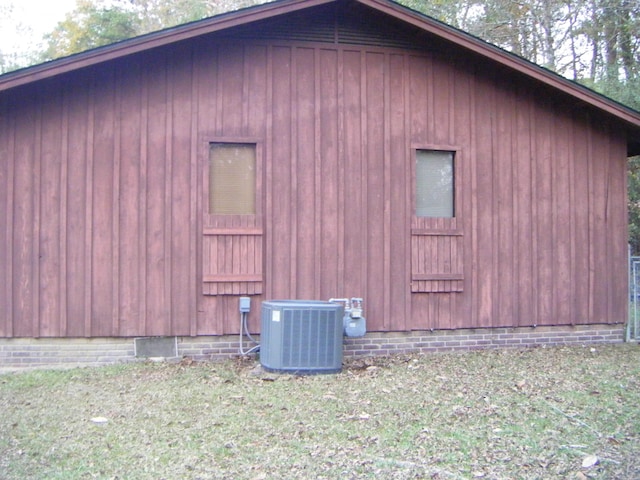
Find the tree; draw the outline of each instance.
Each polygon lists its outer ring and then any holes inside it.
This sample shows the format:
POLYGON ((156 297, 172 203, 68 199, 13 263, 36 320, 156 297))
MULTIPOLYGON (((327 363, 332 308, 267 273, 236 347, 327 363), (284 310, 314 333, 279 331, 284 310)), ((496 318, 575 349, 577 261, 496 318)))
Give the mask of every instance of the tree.
POLYGON ((60 22, 51 33, 46 36, 47 47, 40 60, 49 60, 120 41, 132 37, 197 20, 216 14, 263 2, 264 0, 85 0, 78 0, 76 9, 67 15, 64 21, 60 22))
POLYGON ((139 30, 137 23, 137 19, 121 6, 103 6, 88 0, 78 0, 76 9, 67 15, 65 19, 57 25, 53 31, 45 37, 47 44, 47 48, 43 55, 43 60, 49 60, 105 45, 135 36, 139 30))

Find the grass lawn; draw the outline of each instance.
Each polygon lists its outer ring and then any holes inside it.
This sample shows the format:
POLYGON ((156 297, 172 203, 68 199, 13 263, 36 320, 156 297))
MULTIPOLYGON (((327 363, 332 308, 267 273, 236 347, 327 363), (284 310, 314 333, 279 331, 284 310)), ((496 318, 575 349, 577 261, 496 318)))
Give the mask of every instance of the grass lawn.
POLYGON ((251 361, 167 364, 147 363, 56 371, 33 371, 0 375, 0 479, 350 479, 477 478, 500 479, 640 479, 640 346, 629 344, 612 346, 531 349, 366 358, 346 361, 342 374, 301 377, 261 373, 251 361))

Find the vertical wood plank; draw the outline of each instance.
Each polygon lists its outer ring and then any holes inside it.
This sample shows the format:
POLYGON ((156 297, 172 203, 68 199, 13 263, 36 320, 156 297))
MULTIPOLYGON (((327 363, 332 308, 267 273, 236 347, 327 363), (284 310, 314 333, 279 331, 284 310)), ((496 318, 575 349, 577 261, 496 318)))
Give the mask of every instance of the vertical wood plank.
POLYGON ((338 201, 338 119, 337 96, 337 52, 333 49, 319 49, 319 85, 322 102, 319 119, 320 125, 320 136, 319 165, 321 201, 317 203, 319 219, 317 234, 321 249, 320 254, 322 259, 320 272, 319 298, 325 299, 341 295, 337 290, 338 278, 338 212, 339 208, 338 201))
POLYGON ((273 110, 269 107, 272 105, 274 96, 273 92, 274 84, 274 56, 272 47, 268 47, 267 52, 267 77, 266 81, 267 89, 267 99, 266 104, 268 108, 265 125, 266 137, 265 141, 266 149, 264 158, 265 160, 263 194, 264 198, 265 210, 264 223, 265 221, 265 270, 266 294, 267 298, 275 298, 273 284, 273 242, 274 238, 273 231, 274 226, 272 213, 273 209, 273 196, 272 189, 273 167, 273 110))
POLYGON ((112 308, 112 329, 113 334, 118 336, 122 335, 121 328, 121 313, 120 274, 121 270, 120 233, 120 184, 122 149, 122 131, 121 127, 123 90, 124 76, 119 72, 114 73, 114 123, 113 172, 112 176, 113 180, 112 190, 113 190, 111 213, 112 213, 112 233, 111 238, 112 244, 111 251, 113 252, 112 273, 112 293, 113 297, 112 308))
POLYGON ((60 294, 59 258, 60 246, 60 203, 61 191, 60 178, 62 135, 62 104, 60 91, 53 82, 44 89, 42 103, 42 147, 40 160, 41 164, 40 201, 40 245, 39 249, 40 265, 39 308, 40 325, 39 334, 43 336, 59 336, 60 308, 61 301, 60 294))
POLYGON ((543 100, 542 107, 536 109, 535 125, 536 185, 536 203, 537 207, 535 223, 537 227, 536 250, 536 263, 539 295, 537 296, 538 310, 537 325, 543 325, 552 323, 554 319, 554 308, 553 304, 554 294, 553 289, 555 270, 553 263, 553 252, 555 240, 552 182, 554 172, 552 166, 552 148, 551 141, 553 137, 549 123, 552 119, 548 111, 548 107, 543 100))
MULTIPOLYGON (((290 176, 290 194, 292 199, 299 199, 299 175, 298 171, 299 145, 299 122, 298 118, 299 108, 296 108, 297 101, 298 81, 300 67, 298 65, 299 50, 294 47, 291 53, 291 76, 290 91, 289 95, 291 100, 290 113, 290 126, 291 130, 290 143, 290 149, 291 153, 290 164, 291 171, 290 176)), ((297 260, 298 256, 298 202, 293 206, 289 207, 290 211, 290 229, 288 237, 289 244, 288 247, 291 257, 289 273, 289 280, 291 287, 290 296, 297 298, 295 292, 299 281, 297 260)))
POLYGON ((477 275, 475 279, 475 283, 472 287, 477 293, 476 299, 477 321, 477 326, 491 326, 494 319, 494 279, 493 270, 494 246, 495 242, 493 237, 494 225, 493 184, 494 172, 492 142, 492 131, 494 124, 493 100, 490 88, 481 70, 477 70, 475 78, 475 96, 476 102, 474 122, 475 127, 475 137, 474 148, 476 168, 476 220, 473 227, 476 235, 474 246, 476 254, 477 275))
POLYGON ((271 267, 272 271, 271 286, 273 296, 285 299, 291 290, 291 259, 289 255, 290 239, 289 235, 291 220, 291 208, 292 204, 290 184, 291 174, 291 104, 290 100, 291 90, 291 60, 292 52, 290 47, 274 47, 273 52, 273 63, 279 67, 273 69, 272 130, 271 136, 273 157, 272 162, 273 175, 271 179, 270 191, 272 196, 273 207, 270 213, 272 222, 273 237, 271 256, 273 260, 271 267))
POLYGON ((590 231, 591 235, 590 250, 591 268, 591 286, 593 321, 600 323, 608 323, 609 285, 603 285, 601 279, 609 277, 609 259, 607 253, 609 249, 607 244, 608 236, 607 230, 610 226, 607 216, 607 209, 610 168, 609 162, 602 161, 609 153, 607 124, 598 119, 592 118, 592 131, 590 138, 592 148, 591 163, 591 177, 590 182, 592 186, 590 203, 591 219, 590 231))
POLYGON ((388 183, 387 229, 389 236, 388 246, 385 252, 387 256, 385 262, 389 270, 385 278, 387 295, 387 316, 390 328, 394 330, 406 330, 409 318, 406 308, 410 298, 405 298, 410 289, 408 282, 410 275, 406 268, 405 258, 410 254, 407 248, 409 238, 410 214, 408 210, 410 204, 407 200, 407 171, 411 156, 409 151, 406 110, 408 105, 406 94, 408 81, 407 76, 407 63, 405 55, 390 55, 389 74, 389 137, 390 141, 387 173, 388 183))
POLYGON ((382 192, 383 198, 383 207, 381 220, 383 225, 383 242, 382 249, 383 273, 380 281, 382 284, 383 293, 382 328, 389 330, 391 326, 391 290, 390 285, 391 269, 390 265, 391 259, 391 210, 391 187, 390 183, 391 179, 391 98, 390 90, 391 86, 390 77, 390 55, 385 55, 383 68, 384 82, 384 86, 382 91, 384 104, 383 111, 383 133, 384 137, 383 154, 383 188, 382 192))
POLYGON ((66 315, 67 327, 66 336, 85 336, 85 295, 86 273, 85 264, 88 259, 85 257, 86 221, 86 210, 87 206, 86 191, 87 168, 86 157, 86 138, 88 133, 87 124, 89 112, 88 107, 88 95, 82 78, 67 87, 73 90, 73 95, 69 95, 69 133, 67 163, 68 172, 65 185, 66 191, 66 209, 67 213, 66 230, 66 242, 62 244, 66 251, 66 275, 65 279, 67 287, 66 297, 67 307, 66 315))
POLYGON ((364 295, 365 309, 369 308, 365 290, 366 282, 366 262, 362 262, 363 247, 367 234, 367 226, 365 222, 364 205, 365 177, 363 173, 365 169, 363 154, 363 136, 365 135, 363 121, 363 61, 361 52, 357 50, 345 49, 342 55, 343 64, 342 73, 342 87, 344 102, 343 110, 344 134, 344 183, 345 187, 344 206, 344 294, 364 295))
POLYGON ((473 313, 472 300, 474 290, 471 286, 475 261, 473 256, 472 239, 475 233, 472 228, 473 196, 473 185, 472 168, 476 158, 471 156, 473 129, 474 108, 471 87, 472 78, 461 58, 456 58, 454 63, 450 103, 453 114, 451 116, 450 138, 460 147, 454 159, 456 190, 454 199, 455 203, 456 226, 465 236, 456 240, 456 261, 454 269, 464 275, 464 280, 452 282, 452 290, 465 293, 455 295, 454 302, 455 309, 452 319, 452 328, 462 328, 472 322, 473 313))
POLYGON ((573 223, 574 239, 579 239, 575 244, 574 250, 575 254, 574 271, 573 309, 576 323, 588 322, 592 311, 589 307, 590 287, 590 267, 589 258, 590 244, 589 221, 589 168, 590 160, 588 148, 588 120, 581 114, 574 117, 576 123, 572 143, 574 170, 574 200, 573 223))
POLYGON ((531 183, 532 171, 531 164, 530 137, 528 125, 528 118, 531 102, 529 95, 523 88, 517 88, 517 100, 519 107, 515 110, 514 129, 512 136, 512 154, 514 161, 513 169, 514 207, 514 276, 517 280, 515 297, 514 316, 514 325, 528 325, 532 312, 532 265, 533 257, 531 239, 531 224, 524 219, 534 218, 531 212, 532 205, 531 194, 532 187, 531 183))
POLYGON ((170 54, 170 69, 173 73, 171 82, 173 105, 171 122, 173 126, 172 144, 171 224, 171 290, 172 334, 190 333, 190 309, 189 305, 190 293, 193 284, 189 275, 190 270, 189 237, 190 198, 189 193, 191 176, 190 159, 191 136, 192 128, 191 124, 193 103, 191 98, 192 86, 192 52, 190 46, 177 47, 170 54))
POLYGON ((0 337, 12 337, 12 322, 13 318, 12 311, 12 257, 11 253, 12 245, 12 230, 13 204, 12 200, 13 188, 13 173, 14 143, 13 116, 9 114, 12 106, 7 96, 1 96, 0 101, 0 280, 2 284, 0 288, 0 337))
MULTIPOLYGON (((335 85, 337 97, 337 102, 336 106, 337 114, 337 177, 336 185, 337 191, 337 242, 336 249, 337 275, 335 292, 345 292, 345 211, 347 207, 346 200, 349 193, 345 176, 345 157, 344 116, 344 63, 343 50, 338 48, 336 59, 336 72, 335 85)), ((359 293, 353 292, 348 295, 352 295, 361 296, 359 293)))
POLYGON ((33 264, 32 279, 33 285, 32 325, 31 329, 35 336, 41 336, 41 298, 40 294, 41 288, 41 265, 42 261, 41 250, 41 214, 42 172, 43 132, 43 109, 41 97, 37 95, 38 101, 36 108, 36 115, 33 175, 33 188, 32 192, 34 205, 33 214, 33 225, 32 229, 34 242, 33 249, 33 264))
POLYGON ((171 327, 171 298, 167 294, 168 279, 166 277, 170 255, 168 251, 169 244, 166 238, 166 225, 170 218, 167 210, 167 156, 166 137, 168 118, 168 107, 166 102, 168 95, 167 60, 165 56, 153 56, 154 74, 147 77, 146 96, 146 127, 148 131, 146 135, 146 181, 148 188, 146 199, 145 227, 146 231, 145 253, 146 259, 146 289, 147 307, 145 313, 148 325, 148 334, 159 332, 169 332, 171 327))
POLYGON ((142 88, 139 79, 142 74, 140 66, 132 62, 127 64, 127 70, 121 79, 122 83, 121 87, 122 91, 120 111, 120 158, 119 181, 120 186, 119 205, 119 221, 120 229, 119 242, 120 264, 119 278, 120 322, 120 335, 127 336, 141 335, 140 326, 142 315, 140 310, 141 288, 141 261, 139 248, 140 204, 139 190, 141 173, 140 169, 141 117, 142 110, 141 99, 142 88))
POLYGON ((15 136, 12 196, 9 201, 13 206, 13 234, 11 251, 12 271, 12 276, 9 280, 12 285, 12 315, 13 321, 12 334, 16 336, 37 336, 39 332, 34 332, 32 320, 34 315, 32 304, 32 300, 34 293, 33 277, 34 263, 33 216, 35 207, 32 194, 33 186, 36 127, 36 116, 34 107, 31 102, 27 102, 30 108, 18 115, 15 124, 15 136))
POLYGON ((384 65, 385 59, 384 54, 368 52, 365 55, 365 86, 366 100, 365 107, 367 139, 364 152, 367 163, 365 176, 367 184, 366 208, 367 241, 366 248, 367 284, 366 288, 370 314, 368 318, 373 329, 384 329, 384 296, 383 286, 379 280, 384 278, 384 146, 384 122, 380 121, 384 116, 384 95, 380 93, 385 89, 384 65))
POLYGON ((628 238, 628 214, 626 209, 615 207, 624 203, 627 198, 626 157, 625 138, 623 132, 617 131, 612 125, 609 129, 612 133, 609 148, 609 156, 612 160, 612 165, 610 179, 608 205, 608 216, 611 220, 609 230, 610 262, 611 268, 610 275, 613 280, 611 284, 611 297, 608 315, 609 322, 616 323, 623 323, 627 322, 629 305, 628 298, 628 272, 627 268, 628 254, 627 246, 628 238))
POLYGON ((140 318, 138 327, 140 332, 150 332, 150 325, 156 321, 149 317, 149 299, 147 293, 148 289, 147 285, 149 274, 149 261, 147 245, 148 199, 150 187, 148 178, 149 138, 149 71, 140 76, 140 123, 139 168, 138 191, 140 211, 138 217, 138 224, 137 228, 138 236, 137 248, 139 257, 140 299, 140 318))
POLYGON ((294 197, 297 211, 296 240, 298 252, 295 263, 297 278, 292 295, 296 298, 314 298, 317 275, 316 270, 315 244, 316 236, 316 204, 319 198, 315 194, 315 144, 314 135, 316 124, 315 110, 314 106, 316 101, 315 49, 300 48, 296 50, 296 88, 295 97, 297 105, 296 111, 297 139, 296 151, 297 165, 297 195, 294 197))
POLYGON ((494 251, 496 260, 494 272, 497 298, 496 317, 493 322, 493 326, 505 326, 513 324, 514 314, 514 307, 513 303, 516 296, 516 281, 513 270, 516 253, 514 249, 514 231, 513 224, 515 220, 513 185, 514 181, 513 170, 514 160, 512 154, 512 114, 517 108, 511 88, 503 87, 496 91, 495 98, 497 106, 494 139, 494 156, 496 164, 496 168, 494 173, 496 177, 494 195, 497 221, 494 226, 495 239, 498 246, 494 251))
POLYGON ((203 216, 199 213, 198 202, 201 197, 198 191, 200 184, 198 176, 199 147, 199 119, 200 115, 199 108, 199 92, 202 61, 199 55, 200 51, 195 45, 192 52, 192 65, 191 92, 190 96, 191 104, 190 146, 189 179, 189 220, 188 224, 189 242, 189 267, 187 275, 188 287, 188 310, 189 332, 192 337, 198 334, 198 308, 199 286, 201 282, 198 276, 198 260, 197 239, 201 238, 199 226, 199 220, 203 216))
POLYGON ((92 305, 94 292, 92 288, 93 268, 93 223, 94 211, 93 207, 94 171, 94 153, 95 131, 95 114, 97 93, 95 87, 93 75, 90 75, 87 84, 88 95, 87 104, 88 108, 87 117, 87 127, 85 153, 86 171, 84 180, 85 216, 84 223, 85 227, 84 238, 84 312, 84 337, 90 337, 93 335, 93 328, 92 305))
POLYGON ((556 306, 555 321, 570 324, 575 323, 572 300, 573 296, 573 246, 576 242, 576 238, 572 233, 572 212, 576 207, 571 202, 572 197, 571 186, 570 166, 573 161, 573 154, 570 145, 572 130, 572 122, 558 107, 555 111, 555 126, 554 163, 555 167, 554 172, 553 198, 556 227, 556 232, 553 253, 553 263, 556 269, 553 288, 555 295, 554 302, 556 306))
POLYGON ((100 93, 94 96, 94 137, 91 147, 94 160, 92 176, 93 185, 92 194, 92 203, 95 214, 92 219, 92 255, 90 260, 92 264, 91 287, 93 292, 91 305, 92 335, 101 336, 115 336, 118 332, 113 327, 113 305, 115 300, 114 291, 113 268, 115 252, 113 247, 114 223, 114 169, 116 152, 115 147, 115 107, 116 103, 115 78, 113 71, 109 71, 95 78, 95 91, 100 93))

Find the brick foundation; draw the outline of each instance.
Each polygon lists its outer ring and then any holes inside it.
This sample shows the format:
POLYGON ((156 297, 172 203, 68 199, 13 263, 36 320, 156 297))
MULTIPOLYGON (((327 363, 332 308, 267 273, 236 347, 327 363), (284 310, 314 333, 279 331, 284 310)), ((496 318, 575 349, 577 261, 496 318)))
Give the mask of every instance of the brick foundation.
MULTIPOLYGON (((588 326, 558 327, 473 329, 400 332, 372 332, 361 338, 347 338, 344 342, 344 355, 348 357, 362 355, 384 355, 401 353, 436 352, 493 348, 525 348, 539 346, 620 343, 624 341, 624 325, 586 325, 588 326)), ((15 339, 0 339, 0 371, 37 367, 51 367, 90 366, 136 361, 133 338, 83 338, 61 339, 46 338, 32 339, 19 338, 15 339)), ((178 355, 196 360, 212 360, 230 358, 238 355, 238 335, 221 336, 182 337, 178 338, 178 355)))

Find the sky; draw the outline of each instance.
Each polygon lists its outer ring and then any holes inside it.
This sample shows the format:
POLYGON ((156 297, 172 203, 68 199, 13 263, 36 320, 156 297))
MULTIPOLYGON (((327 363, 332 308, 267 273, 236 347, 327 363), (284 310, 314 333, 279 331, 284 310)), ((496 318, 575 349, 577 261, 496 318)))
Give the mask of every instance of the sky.
POLYGON ((24 51, 35 46, 40 42, 43 35, 53 30, 57 23, 63 20, 66 14, 74 9, 76 0, 0 0, 0 41, 0 50, 4 53, 10 53, 24 51), (11 14, 7 17, 6 8, 13 6, 11 14))

